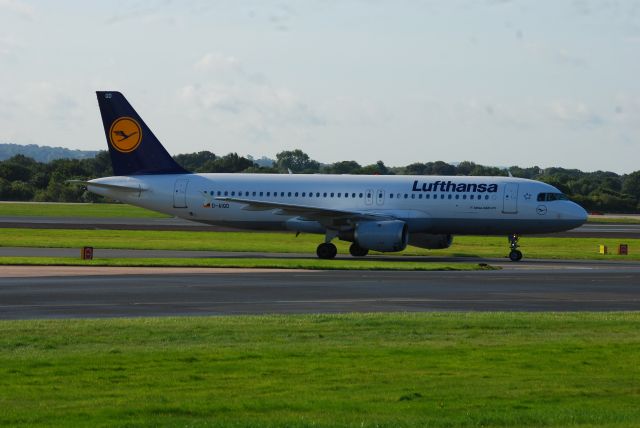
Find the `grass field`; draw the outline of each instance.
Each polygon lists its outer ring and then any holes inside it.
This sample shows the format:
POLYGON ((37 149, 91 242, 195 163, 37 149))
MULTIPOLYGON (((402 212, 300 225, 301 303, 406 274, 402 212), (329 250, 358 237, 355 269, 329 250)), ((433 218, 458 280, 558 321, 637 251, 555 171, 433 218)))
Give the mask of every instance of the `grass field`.
POLYGON ((355 426, 359 427, 582 426, 640 426, 640 313, 433 313, 429 314, 390 314, 214 317, 188 318, 30 321, 2 321, 0 329, 0 425, 89 426, 155 426, 312 427, 355 426))
POLYGON ((123 204, 59 203, 0 202, 0 216, 13 216, 11 217, 23 216, 27 217, 34 216, 69 217, 96 217, 111 218, 115 217, 126 218, 168 218, 170 216, 141 208, 123 204))
POLYGON ((94 259, 90 261, 81 260, 77 258, 59 257, 0 257, 0 265, 66 266, 122 266, 145 267, 200 267, 223 268, 258 268, 281 269, 334 270, 357 270, 414 271, 441 271, 494 270, 498 268, 485 264, 471 263, 408 262, 402 261, 397 262, 366 259, 342 260, 322 260, 314 258, 294 259, 238 258, 136 258, 94 259))
MULTIPOLYGON (((316 247, 322 238, 318 235, 303 234, 297 237, 291 233, 204 232, 89 230, 30 229, 1 229, 0 234, 0 246, 79 248, 83 246, 92 246, 96 248, 201 250, 220 251, 306 253, 314 258, 316 247)), ((640 260, 640 239, 549 238, 523 237, 520 241, 525 258, 632 260, 640 260), (613 254, 605 256, 598 254, 599 244, 605 244, 613 253, 619 243, 629 244, 629 256, 621 256, 613 254)), ((481 237, 455 236, 453 246, 444 250, 426 250, 410 247, 401 254, 412 255, 450 256, 505 257, 508 253, 508 243, 506 237, 481 237)), ((348 254, 348 243, 335 239, 340 254, 348 254)))

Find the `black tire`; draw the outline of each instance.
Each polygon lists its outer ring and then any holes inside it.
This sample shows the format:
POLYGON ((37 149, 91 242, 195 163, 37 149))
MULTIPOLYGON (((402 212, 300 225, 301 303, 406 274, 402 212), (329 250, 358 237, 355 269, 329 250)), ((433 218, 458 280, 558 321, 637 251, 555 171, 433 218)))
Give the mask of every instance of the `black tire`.
POLYGON ((511 261, 516 262, 521 260, 523 256, 521 251, 517 250, 513 250, 509 253, 509 257, 511 261))
POLYGON ((317 248, 317 254, 318 258, 323 259, 334 259, 337 254, 337 249, 335 245, 331 243, 321 243, 317 248))
POLYGON ((367 255, 369 250, 365 248, 360 247, 357 243, 352 243, 349 249, 350 254, 354 257, 363 257, 367 255))

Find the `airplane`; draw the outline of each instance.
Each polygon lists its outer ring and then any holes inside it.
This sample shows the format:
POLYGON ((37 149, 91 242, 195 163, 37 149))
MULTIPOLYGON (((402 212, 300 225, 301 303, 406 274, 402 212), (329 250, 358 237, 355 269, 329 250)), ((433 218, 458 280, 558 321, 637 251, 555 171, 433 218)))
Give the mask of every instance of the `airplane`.
POLYGON ((351 242, 349 253, 355 257, 365 257, 371 249, 378 252, 399 252, 409 245, 429 249, 444 249, 452 245, 453 235, 508 235, 511 261, 520 261, 523 256, 518 243, 520 235, 558 232, 580 227, 587 219, 586 211, 553 186, 539 181, 509 177, 464 176, 412 176, 293 174, 193 173, 186 170, 175 161, 121 93, 114 91, 97 91, 97 98, 115 176, 75 182, 83 184, 91 192, 126 203, 201 223, 244 229, 291 231, 324 235, 324 241, 317 246, 317 256, 322 259, 332 259, 338 254, 333 239, 351 242))

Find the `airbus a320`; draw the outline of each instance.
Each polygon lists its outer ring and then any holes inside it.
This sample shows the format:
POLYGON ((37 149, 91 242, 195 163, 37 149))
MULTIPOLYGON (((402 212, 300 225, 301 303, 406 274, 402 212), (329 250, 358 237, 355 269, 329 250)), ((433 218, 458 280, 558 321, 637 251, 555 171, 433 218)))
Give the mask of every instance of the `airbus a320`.
POLYGON ((509 239, 509 258, 517 262, 523 257, 517 241, 521 235, 566 231, 584 224, 587 219, 585 210, 551 185, 532 180, 509 177, 459 176, 394 176, 340 175, 191 173, 178 165, 121 93, 114 91, 98 91, 97 96, 112 164, 115 176, 82 182, 91 192, 137 206, 198 222, 244 229, 285 230, 325 235, 317 248, 317 256, 322 259, 333 259, 338 252, 332 240, 337 239, 351 242, 349 250, 352 256, 363 257, 371 250, 382 252, 399 252, 409 245, 430 249, 449 248, 455 234, 480 235, 506 235, 509 239))

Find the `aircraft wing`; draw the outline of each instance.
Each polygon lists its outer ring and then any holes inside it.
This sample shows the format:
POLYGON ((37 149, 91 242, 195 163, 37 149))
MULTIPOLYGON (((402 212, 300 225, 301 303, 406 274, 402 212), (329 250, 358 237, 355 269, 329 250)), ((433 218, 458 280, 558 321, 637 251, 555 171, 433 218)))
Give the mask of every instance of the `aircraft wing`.
POLYGON ((381 214, 322 208, 304 205, 292 204, 288 204, 277 202, 265 201, 228 197, 217 197, 216 200, 246 204, 243 210, 260 211, 277 210, 276 214, 290 216, 299 216, 305 219, 318 221, 323 224, 333 220, 380 220, 391 219, 391 217, 381 214))

